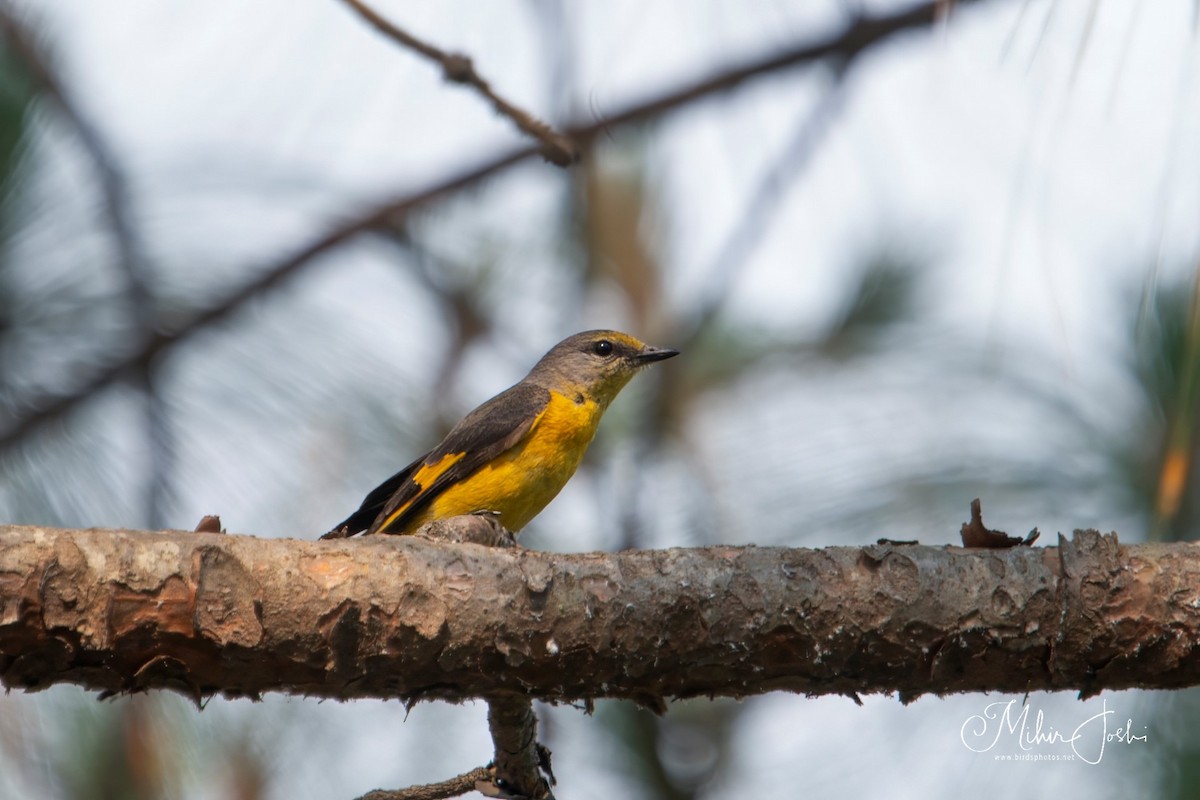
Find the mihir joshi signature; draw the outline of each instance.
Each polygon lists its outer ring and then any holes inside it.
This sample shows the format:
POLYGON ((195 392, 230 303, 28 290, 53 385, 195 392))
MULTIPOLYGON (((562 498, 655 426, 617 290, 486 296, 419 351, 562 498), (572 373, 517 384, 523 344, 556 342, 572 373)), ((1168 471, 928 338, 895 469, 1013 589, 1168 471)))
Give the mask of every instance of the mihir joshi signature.
POLYGON ((1007 734, 1006 742, 1015 739, 1021 750, 1029 751, 1041 746, 1067 744, 1076 757, 1089 764, 1098 764, 1103 757, 1106 744, 1148 743, 1147 727, 1142 725, 1140 734, 1134 732, 1132 719, 1127 719, 1126 725, 1110 732, 1110 717, 1115 713, 1107 708, 1107 699, 1102 701, 1102 710, 1077 725, 1068 733, 1048 724, 1041 709, 1037 709, 1031 723, 1030 716, 1031 706, 1022 704, 1017 712, 1018 700, 988 704, 981 715, 974 715, 965 720, 960 730, 960 737, 964 745, 974 752, 987 752, 996 747, 1007 734))

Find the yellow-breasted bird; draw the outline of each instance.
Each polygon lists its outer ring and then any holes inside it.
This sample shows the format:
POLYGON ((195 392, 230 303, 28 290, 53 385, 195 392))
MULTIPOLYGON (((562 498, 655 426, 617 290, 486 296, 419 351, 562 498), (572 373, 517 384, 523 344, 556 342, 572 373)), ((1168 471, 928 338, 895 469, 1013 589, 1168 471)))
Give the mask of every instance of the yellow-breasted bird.
POLYGON ((519 531, 559 493, 578 467, 608 405, 643 366, 678 355, 678 351, 650 346, 627 334, 605 329, 577 333, 554 346, 520 382, 479 406, 456 425, 439 445, 383 482, 364 499, 359 509, 321 538, 339 538, 360 533, 410 534, 429 521, 478 512, 494 512, 503 526, 513 532, 519 531))

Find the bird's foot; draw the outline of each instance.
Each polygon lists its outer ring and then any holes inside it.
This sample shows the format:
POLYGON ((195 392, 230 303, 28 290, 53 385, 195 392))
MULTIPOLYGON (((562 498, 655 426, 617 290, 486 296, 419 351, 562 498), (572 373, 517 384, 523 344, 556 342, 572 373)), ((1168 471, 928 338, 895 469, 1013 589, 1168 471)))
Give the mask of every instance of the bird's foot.
POLYGON ((480 511, 474 513, 430 522, 423 526, 416 534, 436 541, 464 542, 496 547, 516 547, 516 536, 501 524, 498 511, 480 511))

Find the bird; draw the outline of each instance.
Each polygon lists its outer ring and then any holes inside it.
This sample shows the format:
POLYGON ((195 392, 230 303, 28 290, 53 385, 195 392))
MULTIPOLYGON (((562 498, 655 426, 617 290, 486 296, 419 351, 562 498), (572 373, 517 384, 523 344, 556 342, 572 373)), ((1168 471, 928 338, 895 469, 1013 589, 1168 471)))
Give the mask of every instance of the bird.
POLYGON ((514 536, 551 502, 575 472, 595 434, 602 415, 619 392, 643 367, 679 355, 677 350, 650 346, 630 335, 612 330, 591 330, 571 335, 550 349, 521 381, 480 405, 458 422, 438 445, 384 481, 367 495, 358 509, 320 538, 343 538, 359 534, 412 534, 429 522, 465 514, 489 514, 514 536))

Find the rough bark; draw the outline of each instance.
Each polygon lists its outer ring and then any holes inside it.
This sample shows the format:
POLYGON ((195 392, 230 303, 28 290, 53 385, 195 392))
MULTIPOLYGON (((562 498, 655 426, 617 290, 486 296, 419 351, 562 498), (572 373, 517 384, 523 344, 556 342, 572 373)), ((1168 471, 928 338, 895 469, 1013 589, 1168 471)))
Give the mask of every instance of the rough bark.
POLYGON ((497 790, 537 800, 552 800, 553 796, 549 783, 543 773, 550 774, 549 751, 537 742, 537 720, 529 698, 520 694, 489 698, 488 723, 494 746, 494 767, 497 775, 503 779, 497 790))
POLYGON ((320 542, 199 533, 0 527, 0 683, 30 691, 65 681, 108 693, 172 687, 198 698, 216 693, 239 697, 274 691, 333 698, 463 699, 516 693, 553 702, 617 696, 662 709, 666 697, 751 695, 777 689, 810 694, 896 692, 906 699, 925 693, 1062 689, 1176 688, 1200 682, 1200 544, 1119 545, 1116 536, 1080 531, 1057 547, 992 550, 890 545, 809 549, 725 547, 569 555, 388 536, 320 542))
POLYGON ((446 798, 457 797, 490 785, 494 776, 489 768, 481 767, 439 783, 415 786, 397 790, 374 790, 356 799, 358 800, 445 800, 446 798))

